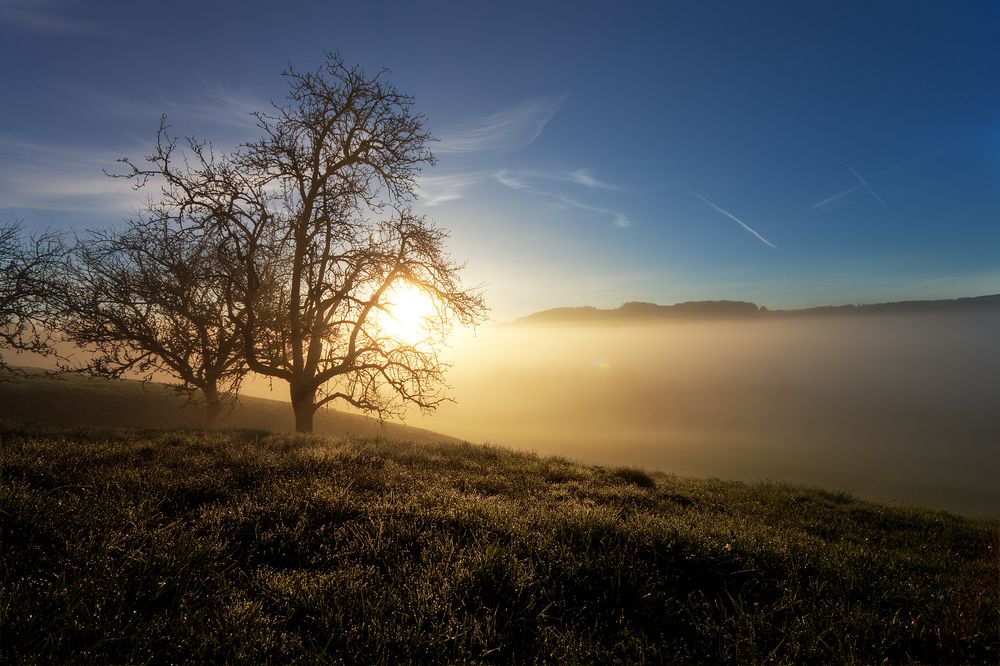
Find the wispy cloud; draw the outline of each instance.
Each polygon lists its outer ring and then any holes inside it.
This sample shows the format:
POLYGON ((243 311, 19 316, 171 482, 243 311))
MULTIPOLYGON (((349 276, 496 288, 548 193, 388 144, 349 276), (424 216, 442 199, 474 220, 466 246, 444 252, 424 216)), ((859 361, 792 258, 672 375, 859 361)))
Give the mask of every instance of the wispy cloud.
POLYGON ((136 193, 124 182, 108 178, 103 171, 117 172, 119 165, 115 163, 123 154, 138 158, 148 153, 150 140, 161 115, 165 113, 182 135, 208 134, 218 141, 217 145, 225 148, 253 138, 252 130, 256 122, 250 111, 267 109, 269 104, 243 92, 203 83, 199 92, 184 100, 148 99, 111 95, 95 89, 71 89, 68 93, 76 104, 102 115, 118 119, 125 136, 139 124, 149 130, 144 136, 134 138, 111 153, 106 145, 66 145, 10 135, 0 135, 0 208, 63 211, 76 210, 93 213, 126 214, 145 199, 147 193, 136 193))
MULTIPOLYGON (((186 99, 144 99, 129 98, 113 95, 97 90, 85 90, 78 93, 83 102, 100 111, 117 117, 156 122, 164 113, 174 122, 182 123, 186 126, 195 125, 194 129, 208 125, 217 128, 248 130, 255 128, 257 120, 250 114, 255 111, 267 111, 271 109, 271 104, 248 93, 206 83, 197 94, 186 99)), ((241 133, 241 140, 253 138, 241 133)))
POLYGON ((514 176, 507 170, 502 170, 496 173, 496 178, 502 185, 515 190, 528 193, 539 193, 538 191, 530 186, 524 181, 514 176))
POLYGON ((134 192, 127 182, 108 178, 103 171, 116 172, 121 168, 115 161, 125 154, 140 160, 148 151, 161 114, 166 113, 180 135, 207 135, 218 141, 217 146, 224 149, 253 138, 255 119, 249 115, 251 111, 268 109, 269 104, 241 91, 203 83, 198 92, 183 100, 149 99, 110 95, 99 90, 78 88, 66 91, 72 103, 102 117, 114 118, 125 143, 110 150, 107 142, 69 144, 57 143, 38 137, 24 137, 12 134, 0 134, 0 209, 14 210, 67 211, 115 216, 127 215, 145 200, 147 192, 134 192), (134 134, 140 126, 144 131, 134 134))
POLYGON ((57 211, 74 211, 123 215, 140 203, 146 195, 132 190, 127 183, 106 177, 103 169, 113 170, 120 155, 90 146, 77 146, 26 141, 0 135, 0 209, 27 209, 57 211))
POLYGON ((525 177, 568 183, 591 189, 621 191, 623 187, 597 178, 589 169, 582 168, 570 171, 556 170, 522 170, 517 172, 525 177))
POLYGON ((585 169, 579 169, 570 173, 571 181, 579 185, 593 189, 597 189, 620 190, 620 187, 608 182, 600 180, 593 176, 589 170, 585 169))
POLYGON ((617 228, 626 228, 632 226, 632 222, 624 213, 608 208, 590 204, 564 194, 536 187, 528 181, 530 174, 515 174, 504 169, 496 173, 496 180, 501 184, 513 190, 546 198, 566 207, 595 213, 611 218, 611 224, 617 228))
POLYGON ((557 113, 566 99, 567 95, 537 97, 521 103, 514 107, 485 116, 468 128, 444 131, 437 134, 439 141, 433 150, 438 153, 460 153, 509 151, 529 145, 537 139, 546 125, 557 113))
POLYGON ((95 32, 99 29, 96 23, 67 14, 68 3, 54 2, 50 0, 0 0, 0 23, 9 26, 14 29, 35 34, 54 35, 82 34, 95 32))
POLYGON ((516 180, 521 179, 542 180, 566 183, 590 189, 600 190, 621 191, 622 186, 596 178, 589 169, 582 168, 574 170, 538 170, 532 169, 504 170, 505 178, 516 180))
POLYGON ((697 192, 689 189, 688 191, 707 205, 716 211, 736 222, 745 230, 766 245, 777 250, 777 246, 765 238, 759 233, 748 225, 738 217, 709 200, 697 192))
POLYGON ((422 176, 418 179, 417 188, 418 200, 427 206, 435 206, 463 198, 467 190, 485 180, 493 172, 480 171, 474 172, 428 176, 422 176))

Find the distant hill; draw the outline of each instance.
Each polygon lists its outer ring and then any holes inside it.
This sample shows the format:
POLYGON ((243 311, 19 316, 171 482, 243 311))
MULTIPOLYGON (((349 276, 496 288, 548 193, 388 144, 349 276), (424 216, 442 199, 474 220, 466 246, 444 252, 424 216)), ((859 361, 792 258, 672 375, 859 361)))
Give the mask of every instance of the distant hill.
MULTIPOLYGON (((76 375, 49 376, 37 369, 25 369, 27 376, 0 370, 0 419, 79 426, 173 428, 201 428, 202 412, 200 406, 187 404, 186 399, 167 385, 127 380, 116 381, 76 375)), ((329 409, 320 409, 315 418, 315 433, 339 437, 383 437, 392 440, 422 442, 458 442, 455 438, 432 431, 389 422, 379 423, 376 419, 329 409)), ((293 418, 290 404, 281 401, 241 396, 238 406, 219 424, 221 428, 260 429, 279 432, 293 430, 293 418)))
POLYGON ((646 302, 627 302, 615 309, 601 309, 589 306, 555 308, 531 314, 514 321, 515 325, 592 324, 638 323, 668 321, 731 320, 759 320, 796 317, 889 314, 979 312, 991 311, 1000 313, 1000 294, 945 300, 921 300, 871 304, 861 304, 837 306, 821 306, 801 309, 773 310, 749 302, 724 300, 716 301, 692 301, 669 305, 662 305, 646 302))

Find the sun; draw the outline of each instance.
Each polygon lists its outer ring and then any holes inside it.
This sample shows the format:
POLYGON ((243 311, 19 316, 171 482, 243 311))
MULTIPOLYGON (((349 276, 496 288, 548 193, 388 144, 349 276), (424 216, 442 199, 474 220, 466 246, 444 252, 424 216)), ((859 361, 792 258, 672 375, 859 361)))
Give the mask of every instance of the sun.
POLYGON ((434 313, 434 305, 430 297, 422 290, 410 283, 401 281, 393 285, 385 294, 385 313, 379 319, 379 326, 383 334, 407 344, 415 344, 424 340, 428 335, 428 320, 434 313))

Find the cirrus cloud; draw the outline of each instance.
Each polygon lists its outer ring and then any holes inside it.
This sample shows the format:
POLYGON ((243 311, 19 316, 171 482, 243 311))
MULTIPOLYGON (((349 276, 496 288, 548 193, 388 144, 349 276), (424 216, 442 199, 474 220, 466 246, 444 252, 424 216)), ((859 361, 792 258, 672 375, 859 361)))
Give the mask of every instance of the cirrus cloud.
POLYGON ((464 128, 447 130, 437 135, 438 143, 435 147, 435 153, 504 152, 524 147, 534 142, 548 123, 557 113, 568 96, 564 94, 553 96, 543 96, 527 100, 513 107, 490 114, 464 128))

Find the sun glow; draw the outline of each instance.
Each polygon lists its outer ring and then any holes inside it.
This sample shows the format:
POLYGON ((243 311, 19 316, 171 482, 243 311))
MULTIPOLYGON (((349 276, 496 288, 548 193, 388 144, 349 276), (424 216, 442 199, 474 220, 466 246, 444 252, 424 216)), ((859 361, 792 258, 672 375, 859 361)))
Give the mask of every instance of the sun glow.
POLYGON ((428 320, 435 312, 433 301, 424 291, 409 283, 399 281, 385 295, 385 314, 378 320, 382 333, 403 343, 415 344, 426 339, 429 333, 428 320))

